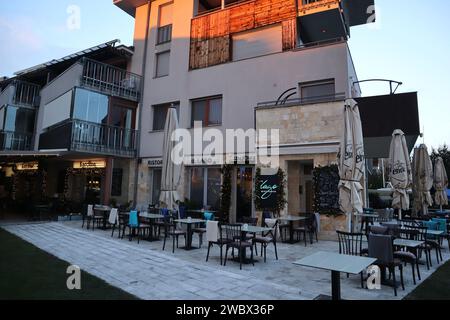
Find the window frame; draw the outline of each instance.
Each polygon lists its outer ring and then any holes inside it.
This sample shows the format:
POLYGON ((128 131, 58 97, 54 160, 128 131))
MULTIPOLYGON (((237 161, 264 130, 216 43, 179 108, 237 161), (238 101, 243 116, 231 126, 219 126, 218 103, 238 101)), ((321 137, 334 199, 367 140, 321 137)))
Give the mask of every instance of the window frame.
POLYGON ((322 97, 330 96, 329 95, 315 96, 310 96, 304 97, 303 93, 303 89, 306 88, 316 87, 324 85, 328 85, 332 84, 334 87, 334 92, 330 95, 336 95, 336 82, 334 78, 329 78, 331 79, 326 79, 314 81, 299 83, 299 92, 300 98, 306 100, 310 99, 313 100, 322 97))
POLYGON ((194 115, 194 105, 196 102, 200 102, 204 101, 206 102, 202 121, 202 126, 205 127, 209 127, 222 126, 223 124, 223 95, 214 95, 216 96, 211 96, 207 97, 192 99, 190 103, 191 119, 191 128, 195 128, 195 121, 199 121, 200 120, 195 120, 193 119, 194 115), (220 122, 219 124, 213 123, 211 125, 209 117, 211 113, 211 101, 213 100, 217 100, 220 99, 221 101, 221 105, 220 122))
MULTIPOLYGON (((189 199, 191 199, 192 183, 192 175, 193 169, 200 169, 202 170, 203 180, 203 199, 202 208, 204 208, 209 205, 208 204, 208 182, 209 170, 211 169, 215 169, 220 171, 220 167, 216 166, 201 166, 197 167, 191 167, 189 170, 189 180, 188 189, 189 199)), ((221 185, 223 182, 223 177, 222 173, 220 174, 221 180, 221 185)))
POLYGON ((171 54, 171 50, 169 49, 170 50, 165 50, 160 52, 156 52, 155 57, 155 62, 154 79, 157 79, 166 77, 170 76, 170 68, 171 54), (159 57, 164 54, 169 54, 168 65, 168 70, 167 74, 158 75, 158 73, 159 57))
POLYGON ((176 102, 171 102, 153 105, 151 106, 152 110, 152 130, 149 132, 160 132, 164 131, 164 126, 165 122, 167 119, 167 114, 169 109, 173 106, 176 107, 178 120, 180 120, 180 101, 174 101, 176 102), (157 108, 161 108, 164 107, 167 106, 167 110, 164 123, 162 129, 155 129, 155 112, 157 108))

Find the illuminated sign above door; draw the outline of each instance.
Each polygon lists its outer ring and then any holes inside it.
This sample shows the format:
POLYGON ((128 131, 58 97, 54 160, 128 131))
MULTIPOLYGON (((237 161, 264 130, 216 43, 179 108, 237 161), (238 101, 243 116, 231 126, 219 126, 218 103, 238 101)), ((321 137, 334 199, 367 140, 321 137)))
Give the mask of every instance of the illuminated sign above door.
POLYGON ((101 161, 95 160, 96 161, 90 160, 86 160, 88 161, 78 161, 74 162, 73 167, 75 169, 101 169, 106 168, 106 161, 100 160, 101 161))
POLYGON ((39 169, 39 165, 38 162, 30 162, 26 163, 19 163, 16 165, 16 169, 19 171, 26 171, 37 170, 39 169))

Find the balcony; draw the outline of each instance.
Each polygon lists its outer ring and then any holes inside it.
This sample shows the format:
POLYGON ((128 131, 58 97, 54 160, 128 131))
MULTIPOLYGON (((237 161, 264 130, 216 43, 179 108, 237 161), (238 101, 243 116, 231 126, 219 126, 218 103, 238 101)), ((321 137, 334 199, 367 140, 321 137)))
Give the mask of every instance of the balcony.
POLYGON ((0 107, 7 104, 17 106, 35 107, 39 106, 40 98, 40 86, 30 83, 19 80, 14 80, 1 92, 0 97, 0 107))
POLYGON ((370 23, 375 21, 375 17, 374 0, 299 0, 298 13, 298 21, 300 33, 300 37, 303 43, 323 41, 328 39, 341 38, 347 38, 350 34, 350 27, 370 23))
POLYGON ((59 150, 63 149, 68 151, 119 157, 132 158, 136 156, 137 146, 137 140, 138 134, 137 130, 128 129, 78 120, 67 120, 59 124, 49 128, 40 137, 39 150, 59 150))
POLYGON ((24 151, 31 150, 32 134, 4 131, 0 131, 0 151, 24 151))
POLYGON ((142 77, 138 75, 116 67, 106 64, 85 58, 82 61, 83 67, 81 79, 81 85, 101 92, 107 94, 138 102, 140 98, 141 90, 142 77))

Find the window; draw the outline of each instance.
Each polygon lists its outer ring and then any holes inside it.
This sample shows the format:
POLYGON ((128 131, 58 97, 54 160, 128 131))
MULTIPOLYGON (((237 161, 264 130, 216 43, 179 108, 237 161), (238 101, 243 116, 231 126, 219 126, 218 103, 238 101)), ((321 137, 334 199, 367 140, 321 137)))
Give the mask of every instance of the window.
POLYGON ((280 23, 276 25, 238 33, 232 36, 232 40, 233 46, 232 50, 233 56, 233 61, 235 61, 264 55, 273 53, 282 52, 282 28, 280 23))
POLYGON ((111 196, 116 197, 118 197, 122 195, 122 185, 123 173, 123 169, 119 168, 114 168, 113 171, 112 177, 112 181, 111 196))
POLYGON ((203 126, 207 126, 220 125, 222 124, 222 97, 215 97, 209 98, 196 100, 192 101, 192 117, 191 126, 194 127, 194 122, 199 121, 203 122, 203 126))
POLYGON ((155 77, 162 77, 167 76, 169 75, 170 67, 170 51, 160 53, 156 54, 156 72, 155 77))
POLYGON ((300 84, 301 99, 314 100, 323 100, 324 96, 329 98, 334 97, 335 93, 335 84, 334 80, 325 80, 323 81, 319 81, 300 84))
POLYGON ((107 96, 94 92, 88 90, 76 88, 76 93, 73 114, 73 118, 79 120, 101 124, 106 124, 107 122, 109 100, 107 96))
POLYGON ((121 128, 128 129, 133 129, 134 125, 134 110, 120 105, 115 104, 111 106, 110 119, 110 125, 121 128))
POLYGON ((4 117, 4 131, 14 132, 19 133, 33 133, 34 129, 35 115, 35 110, 26 108, 21 108, 8 105, 5 110, 6 113, 4 117))
POLYGON ((151 186, 152 184, 152 195, 151 193, 152 198, 151 200, 153 205, 155 205, 159 204, 159 201, 161 190, 162 170, 163 169, 154 169, 153 168, 151 178, 152 176, 151 186))
POLYGON ((169 4, 161 5, 159 9, 159 19, 158 28, 157 41, 157 45, 165 43, 170 42, 172 37, 173 10, 173 4, 171 3, 169 4))
POLYGON ((221 173, 220 168, 213 168, 195 167, 191 168, 190 191, 190 200, 194 207, 200 209, 206 207, 212 210, 217 211, 220 205, 221 183, 221 173))
POLYGON ((160 131, 164 130, 166 120, 167 116, 168 110, 171 107, 175 107, 177 111, 178 116, 179 118, 179 104, 178 102, 176 103, 170 103, 159 105, 153 106, 153 131, 160 131))

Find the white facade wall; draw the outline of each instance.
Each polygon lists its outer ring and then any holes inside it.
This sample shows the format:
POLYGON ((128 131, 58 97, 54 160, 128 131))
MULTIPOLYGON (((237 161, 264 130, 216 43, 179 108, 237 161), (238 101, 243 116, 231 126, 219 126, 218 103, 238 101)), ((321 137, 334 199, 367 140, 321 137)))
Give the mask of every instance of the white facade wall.
MULTIPOLYGON (((194 12, 194 0, 174 0, 174 18, 172 42, 160 48, 156 48, 159 6, 172 1, 162 0, 153 2, 151 10, 147 65, 141 124, 141 158, 161 157, 162 153, 163 134, 159 132, 151 132, 153 123, 153 105, 176 101, 180 101, 180 125, 185 128, 189 128, 191 124, 191 99, 219 95, 223 95, 223 104, 222 125, 217 129, 233 128, 254 129, 254 107, 260 102, 276 100, 281 93, 290 88, 297 87, 299 83, 335 78, 336 92, 350 96, 354 74, 348 71, 353 69, 346 42, 320 47, 273 54, 224 64, 202 69, 189 71, 190 35, 191 20, 194 12), (154 78, 156 53, 169 48, 171 48, 170 73, 168 77, 154 78)), ((146 6, 137 8, 136 17, 135 44, 136 50, 131 69, 137 73, 142 67, 143 47, 145 35, 146 6)))

